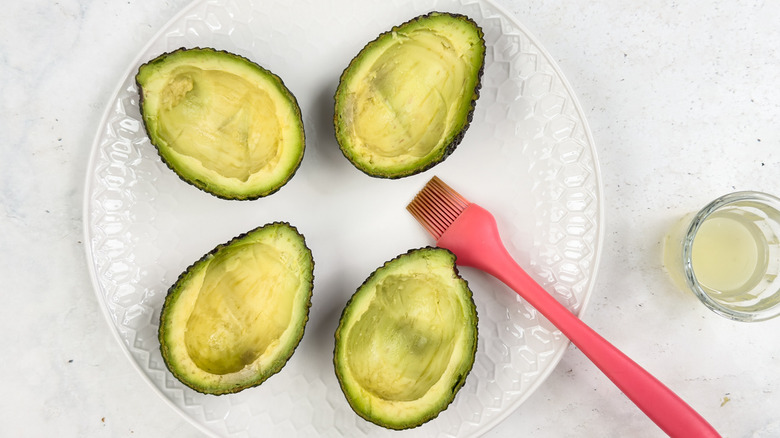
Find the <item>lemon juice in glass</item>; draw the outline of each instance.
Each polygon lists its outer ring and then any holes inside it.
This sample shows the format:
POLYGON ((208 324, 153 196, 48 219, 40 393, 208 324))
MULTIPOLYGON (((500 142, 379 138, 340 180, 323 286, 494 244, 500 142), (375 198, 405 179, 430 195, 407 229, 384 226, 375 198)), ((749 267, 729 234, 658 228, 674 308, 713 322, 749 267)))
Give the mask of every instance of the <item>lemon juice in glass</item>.
POLYGON ((696 213, 686 216, 667 236, 664 246, 664 264, 674 280, 681 288, 692 291, 706 306, 720 315, 739 321, 761 321, 780 315, 780 209, 780 199, 761 192, 736 192, 718 198, 696 213))

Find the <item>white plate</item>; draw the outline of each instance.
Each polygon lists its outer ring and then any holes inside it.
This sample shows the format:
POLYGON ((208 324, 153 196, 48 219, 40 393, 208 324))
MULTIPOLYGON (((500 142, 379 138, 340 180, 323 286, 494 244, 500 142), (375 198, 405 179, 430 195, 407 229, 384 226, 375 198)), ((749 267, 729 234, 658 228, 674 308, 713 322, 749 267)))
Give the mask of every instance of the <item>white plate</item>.
MULTIPOLYGON (((576 98, 549 55, 510 14, 488 1, 400 0, 383 2, 208 0, 196 2, 172 20, 129 66, 97 132, 87 176, 84 212, 87 252, 95 288, 112 328, 132 362, 167 401, 206 433, 221 436, 388 436, 392 433, 364 421, 351 411, 336 381, 332 364, 333 335, 342 309, 351 294, 375 268, 404 251, 434 243, 404 208, 430 177, 436 174, 469 199, 494 212, 509 250, 530 274, 575 312, 581 313, 593 286, 603 233, 601 183, 592 138, 576 98), (157 333, 160 308, 167 290, 183 269, 213 247, 256 226, 279 220, 291 222, 304 234, 315 259, 315 281, 310 318, 303 340, 285 368, 260 386, 231 396, 205 396, 186 388, 171 376, 160 357, 157 333), (142 128, 134 76, 139 65, 161 53, 181 47, 209 46, 242 54, 281 76, 302 107, 307 138, 305 158, 295 177, 276 194, 252 202, 219 200, 182 182, 162 163, 142 128), (342 156, 334 139, 332 99, 341 71, 365 43, 392 26, 432 10, 466 13, 484 28, 487 46, 483 84, 471 127, 452 157, 425 173, 400 180, 373 179, 359 172, 342 156)), ((552 371, 569 342, 506 287, 481 272, 465 268, 460 270, 474 291, 480 319, 477 359, 467 382, 448 409, 424 426, 401 433, 405 436, 468 436, 482 433, 504 418, 531 394, 552 371)))

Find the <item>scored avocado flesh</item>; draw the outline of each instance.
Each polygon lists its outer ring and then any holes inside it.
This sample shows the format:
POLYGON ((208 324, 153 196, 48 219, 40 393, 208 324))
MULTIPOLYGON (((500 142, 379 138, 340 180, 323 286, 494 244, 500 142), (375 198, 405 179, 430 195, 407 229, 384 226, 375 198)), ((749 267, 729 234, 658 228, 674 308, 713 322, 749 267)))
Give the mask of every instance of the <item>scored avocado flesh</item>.
POLYGON ((300 279, 282 263, 281 254, 272 246, 261 244, 252 244, 231 248, 213 259, 206 269, 202 284, 194 307, 186 325, 185 342, 190 356, 198 367, 213 374, 224 374, 236 372, 255 361, 273 343, 278 340, 287 328, 291 318, 293 305, 289 291, 297 289, 300 279))
POLYGON ((283 368, 302 338, 311 303, 314 261, 302 235, 288 223, 276 222, 252 230, 218 246, 187 268, 169 290, 162 308, 159 332, 160 347, 165 364, 176 378, 196 391, 217 395, 236 392, 260 384, 283 368))
POLYGON ((246 58, 224 51, 207 48, 183 48, 160 56, 140 66, 135 80, 139 88, 141 114, 145 130, 164 163, 184 181, 219 198, 239 200, 252 200, 275 193, 291 179, 302 162, 305 146, 305 135, 300 108, 294 96, 278 76, 246 58))
POLYGON ((448 38, 430 29, 423 28, 412 31, 407 35, 394 33, 392 43, 366 72, 365 80, 355 79, 357 84, 347 105, 348 115, 354 126, 354 135, 360 140, 355 143, 356 152, 370 156, 395 157, 406 155, 417 158, 427 156, 442 140, 442 134, 446 132, 453 118, 452 113, 457 110, 459 102, 451 97, 458 95, 470 70, 468 64, 461 58, 448 38))
POLYGON ((337 141, 344 156, 358 169, 371 176, 385 178, 399 178, 419 173, 439 163, 449 156, 461 141, 470 124, 480 88, 485 56, 484 36, 480 26, 464 15, 434 12, 412 19, 381 34, 358 53, 342 73, 335 96, 334 123, 337 141))
POLYGON ((416 427, 434 418, 451 403, 473 366, 477 344, 477 313, 468 284, 457 272, 454 254, 446 249, 427 247, 409 251, 389 261, 372 273, 352 296, 343 311, 335 334, 334 363, 339 384, 352 409, 363 418, 383 427, 400 430, 416 427))
POLYGON ((160 135, 176 153, 196 159, 206 168, 217 172, 226 177, 235 178, 244 182, 278 157, 281 145, 281 130, 274 102, 265 90, 252 86, 244 78, 227 72, 187 66, 177 68, 170 83, 163 91, 161 108, 159 116, 160 135))
POLYGON ((390 276, 377 286, 376 296, 358 322, 353 326, 349 335, 349 365, 356 380, 365 389, 385 400, 407 401, 419 399, 441 378, 448 365, 454 346, 453 342, 459 334, 457 328, 464 323, 460 303, 447 293, 445 287, 434 276, 421 274, 410 276, 390 276))

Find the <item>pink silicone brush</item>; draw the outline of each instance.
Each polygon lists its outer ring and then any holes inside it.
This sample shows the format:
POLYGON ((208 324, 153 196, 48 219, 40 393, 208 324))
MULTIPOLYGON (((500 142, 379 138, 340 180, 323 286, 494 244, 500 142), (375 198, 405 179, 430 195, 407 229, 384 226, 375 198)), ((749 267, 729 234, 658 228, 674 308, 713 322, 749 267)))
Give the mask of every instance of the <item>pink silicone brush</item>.
POLYGON ((502 244, 494 217, 485 209, 468 201, 444 183, 437 177, 433 177, 406 208, 436 240, 437 246, 451 250, 457 257, 456 264, 478 268, 497 278, 515 291, 553 324, 600 369, 653 421, 668 435, 675 438, 712 437, 720 436, 712 426, 672 391, 589 327, 556 300, 531 278, 513 259, 502 244))

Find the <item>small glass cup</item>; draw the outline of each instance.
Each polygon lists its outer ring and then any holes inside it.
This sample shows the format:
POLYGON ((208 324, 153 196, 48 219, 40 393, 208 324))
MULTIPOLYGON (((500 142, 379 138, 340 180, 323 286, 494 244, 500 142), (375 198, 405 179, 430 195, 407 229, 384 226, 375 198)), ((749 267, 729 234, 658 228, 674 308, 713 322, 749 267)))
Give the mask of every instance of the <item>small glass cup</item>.
POLYGON ((780 199, 764 193, 749 191, 743 191, 725 195, 713 201, 698 212, 687 215, 667 236, 664 245, 664 264, 671 277, 681 288, 692 291, 708 308, 721 315, 737 321, 762 321, 780 315, 780 224, 780 199))

